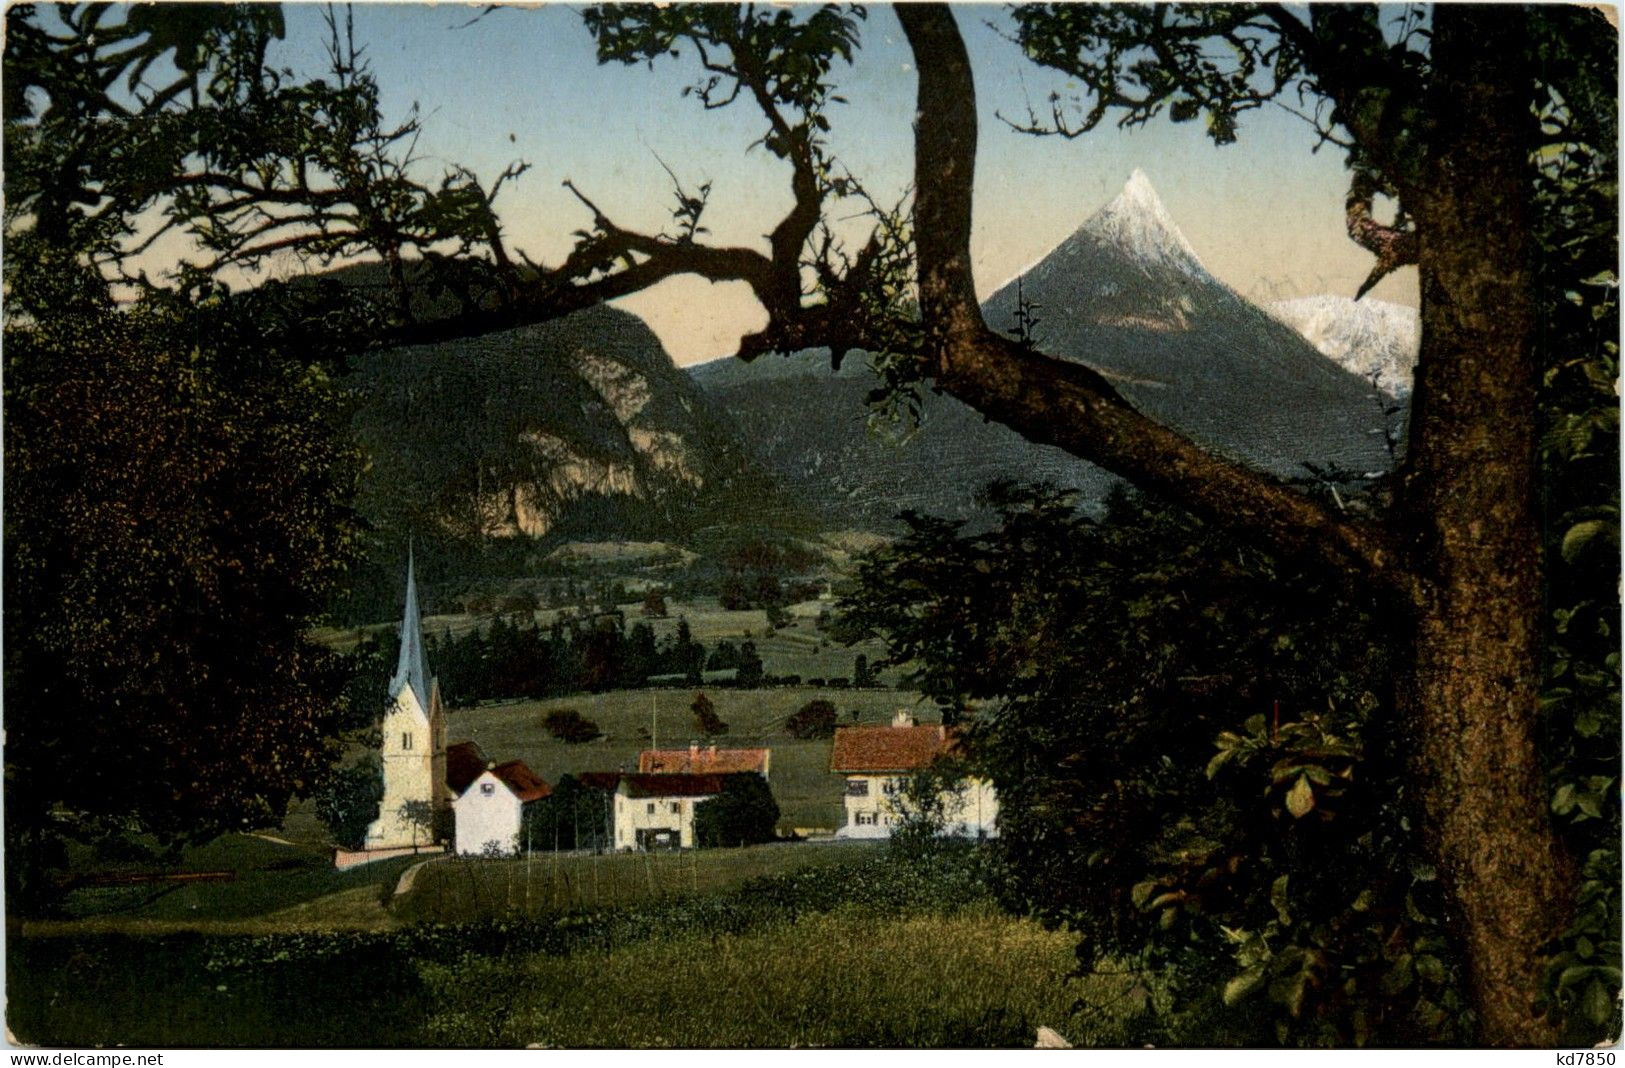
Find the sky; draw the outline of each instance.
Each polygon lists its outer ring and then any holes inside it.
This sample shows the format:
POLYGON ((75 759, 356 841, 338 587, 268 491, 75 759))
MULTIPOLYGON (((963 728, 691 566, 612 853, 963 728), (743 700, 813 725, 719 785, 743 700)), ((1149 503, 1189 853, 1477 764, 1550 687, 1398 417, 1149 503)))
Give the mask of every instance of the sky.
MULTIPOLYGON (((532 167, 497 203, 509 243, 543 263, 558 263, 591 216, 561 184, 568 177, 620 225, 655 232, 668 223, 674 198, 666 166, 691 188, 709 180, 713 190, 704 221, 714 242, 767 248, 764 236, 789 205, 788 166, 754 147, 764 122, 746 102, 707 112, 680 91, 698 75, 692 54, 646 66, 599 66, 576 5, 502 8, 476 19, 481 9, 459 5, 367 4, 355 6, 355 33, 380 84, 385 117, 399 120, 416 104, 424 126, 416 149, 427 175, 456 161, 489 180, 516 159, 532 167)), ((976 72, 981 134, 972 250, 978 290, 986 296, 1047 253, 1113 197, 1136 167, 1144 170, 1210 272, 1258 302, 1324 293, 1352 295, 1372 264, 1342 230, 1346 171, 1334 145, 1314 153, 1315 133, 1303 119, 1270 106, 1245 116, 1237 145, 1214 147, 1198 123, 1173 124, 1162 118, 1134 131, 1105 127, 1073 140, 1017 134, 999 116, 1025 117, 1028 100, 1040 108, 1065 79, 1030 63, 988 23, 1003 21, 1002 5, 964 5, 956 11, 976 72)), ((911 179, 914 73, 901 29, 890 9, 871 6, 854 63, 835 72, 845 104, 832 107, 829 142, 834 154, 883 204, 895 201, 911 179)), ((680 365, 730 355, 740 335, 766 322, 745 285, 677 279, 618 303, 645 318, 680 365)), ((299 73, 318 74, 325 65, 325 30, 319 4, 288 6, 288 34, 268 58, 299 73)), ((1414 267, 1386 279, 1373 297, 1416 304, 1414 267)))

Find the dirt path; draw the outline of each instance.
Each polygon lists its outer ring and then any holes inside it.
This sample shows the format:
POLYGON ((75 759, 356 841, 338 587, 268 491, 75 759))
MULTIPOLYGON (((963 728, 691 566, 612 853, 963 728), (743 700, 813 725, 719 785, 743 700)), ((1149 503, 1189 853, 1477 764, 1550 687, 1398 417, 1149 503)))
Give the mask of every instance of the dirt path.
POLYGON ((405 870, 400 876, 393 893, 393 897, 399 897, 409 892, 413 886, 418 871, 429 864, 448 859, 452 854, 441 854, 413 865, 405 870))

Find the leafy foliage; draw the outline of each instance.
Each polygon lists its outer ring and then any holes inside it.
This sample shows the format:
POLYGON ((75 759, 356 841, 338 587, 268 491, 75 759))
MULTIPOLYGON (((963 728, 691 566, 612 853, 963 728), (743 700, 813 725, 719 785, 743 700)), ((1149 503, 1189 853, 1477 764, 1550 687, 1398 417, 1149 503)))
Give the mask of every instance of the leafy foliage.
POLYGON ((834 704, 828 700, 819 698, 808 702, 786 719, 785 730, 792 737, 803 740, 832 737, 836 726, 837 710, 834 704))
POLYGON ((544 726, 557 739, 573 745, 592 741, 602 736, 602 732, 596 723, 573 710, 554 710, 548 712, 544 720, 544 726))
POLYGON ((345 719, 338 702, 345 679, 337 658, 305 636, 356 552, 355 519, 346 505, 355 481, 355 457, 335 423, 342 410, 326 373, 291 354, 225 344, 184 308, 150 300, 116 313, 84 274, 37 259, 6 327, 6 585, 7 777, 13 834, 46 833, 45 811, 55 807, 75 821, 129 823, 159 835, 199 837, 278 822, 290 797, 308 792, 332 757, 326 740, 345 719))
POLYGON ((384 795, 381 768, 377 759, 334 771, 316 796, 317 815, 329 829, 335 842, 345 849, 359 849, 363 844, 368 827, 378 816, 379 803, 384 795))
POLYGON ((1306 565, 1289 566, 1149 499, 1120 493, 1099 522, 1082 515, 1054 490, 994 486, 988 494, 1001 522, 985 534, 964 534, 956 524, 910 516, 910 534, 862 564, 860 591, 844 605, 843 627, 887 638, 889 657, 948 707, 984 703, 967 736, 971 766, 992 778, 1000 795, 1001 846, 1012 871, 1011 904, 1077 930, 1085 968, 1128 957, 1170 974, 1173 1015, 1162 1023, 1165 1036, 1223 999, 1235 1012, 1212 1011, 1226 1041, 1337 1043, 1450 1041, 1464 1009, 1441 927, 1438 882, 1422 857, 1404 810, 1405 782, 1392 748, 1385 622, 1373 599, 1306 565), (1274 1010, 1255 1014, 1253 998, 1274 1010))
POLYGON ((524 806, 521 842, 527 849, 541 851, 604 850, 613 848, 611 800, 608 792, 583 786, 576 777, 564 774, 547 797, 524 806))
POLYGON ((780 811, 765 777, 752 773, 726 775, 721 793, 695 805, 694 832, 700 847, 758 844, 774 840, 780 811))
POLYGON ((696 731, 705 736, 719 736, 728 733, 728 724, 721 720, 715 709, 714 703, 703 693, 696 693, 691 706, 696 731))
POLYGON ((1562 86, 1547 98, 1539 112, 1549 144, 1536 155, 1542 342, 1545 352, 1541 481, 1546 517, 1549 615, 1543 712, 1553 814, 1581 863, 1575 917, 1556 945, 1541 995, 1567 1019, 1571 1040, 1579 1043, 1598 1033, 1618 1033, 1616 994, 1621 984, 1620 907, 1620 750, 1619 569, 1618 232, 1617 88, 1608 65, 1612 44, 1596 37, 1578 40, 1554 19, 1537 21, 1535 46, 1562 86))

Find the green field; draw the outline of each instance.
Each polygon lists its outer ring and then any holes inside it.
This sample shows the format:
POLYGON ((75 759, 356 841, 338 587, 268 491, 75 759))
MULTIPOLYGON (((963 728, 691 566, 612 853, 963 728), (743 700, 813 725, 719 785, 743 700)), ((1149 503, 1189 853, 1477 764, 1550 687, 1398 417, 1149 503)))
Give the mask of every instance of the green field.
MULTIPOLYGON (((294 872, 267 873, 290 881, 281 909, 228 923, 219 916, 243 912, 241 899, 204 900, 190 928, 127 917, 26 925, 7 940, 7 1025, 22 1043, 70 1046, 569 1046, 573 1047, 1026 1046, 1039 1025, 1052 1026, 1077 1044, 1122 1044, 1126 1012, 1137 1012, 1147 993, 1135 975, 1072 977, 1074 937, 997 910, 989 887, 999 877, 991 854, 959 844, 926 855, 902 854, 877 844, 798 844, 662 855, 559 858, 559 864, 441 860, 419 867, 412 891, 395 897, 388 878, 291 905, 307 889, 294 872), (348 928, 334 920, 364 902, 369 922, 348 928)), ((256 847, 228 841, 244 860, 256 847)))
MULTIPOLYGON (((636 768, 638 753, 649 746, 652 726, 662 746, 683 746, 696 739, 690 709, 693 690, 626 690, 456 710, 447 717, 450 741, 475 740, 493 761, 521 759, 551 784, 564 774, 636 768), (572 708, 597 723, 606 737, 591 743, 570 745, 555 740, 541 724, 547 711, 572 708)), ((832 830, 841 825, 843 780, 828 771, 830 742, 793 740, 784 730, 784 721, 811 699, 824 698, 834 702, 843 724, 854 722, 849 713, 857 709, 861 724, 887 723, 898 708, 909 708, 924 722, 936 720, 935 708, 921 704, 917 694, 883 690, 829 690, 804 687, 747 691, 720 689, 705 690, 731 731, 718 744, 771 747, 771 786, 781 811, 781 827, 832 830)))
POLYGON ((383 908, 401 874, 424 857, 399 857, 343 871, 333 868, 331 847, 271 835, 228 834, 202 846, 185 850, 177 864, 105 864, 80 856, 75 859, 76 874, 118 872, 230 872, 234 877, 228 881, 181 883, 155 882, 126 885, 81 885, 65 891, 52 918, 26 922, 25 929, 34 933, 111 933, 154 934, 185 930, 225 933, 240 933, 311 929, 379 929, 396 923, 383 908))
POLYGON ((1119 1043, 1116 1017, 1072 1016, 1075 1002, 1119 1003, 1132 982, 1119 977, 1074 979, 1073 938, 990 910, 974 909, 947 915, 886 915, 849 907, 722 939, 703 932, 660 937, 607 953, 533 957, 522 965, 486 961, 470 966, 429 966, 425 977, 449 994, 425 1024, 429 1042, 450 1045, 643 1048, 746 1047, 1031 1047, 1038 1025, 1054 1027, 1079 1045, 1119 1043))
POLYGON ((882 847, 872 842, 785 843, 739 849, 594 855, 537 853, 525 859, 450 858, 424 866, 414 878, 412 889, 391 903, 391 916, 400 921, 464 922, 500 916, 535 916, 578 909, 608 909, 694 894, 707 894, 733 888, 753 878, 853 864, 872 857, 882 847))

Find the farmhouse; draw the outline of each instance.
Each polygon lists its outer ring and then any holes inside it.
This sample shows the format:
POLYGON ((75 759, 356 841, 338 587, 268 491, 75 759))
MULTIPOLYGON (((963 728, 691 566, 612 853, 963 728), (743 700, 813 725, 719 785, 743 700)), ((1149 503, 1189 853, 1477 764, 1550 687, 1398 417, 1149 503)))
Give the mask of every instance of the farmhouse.
POLYGON ((613 798, 614 847, 618 850, 649 850, 695 847, 694 815, 695 805, 722 792, 725 776, 720 774, 659 773, 650 774, 621 774, 613 798))
POLYGON ((388 699, 383 719, 381 757, 384 790, 377 819, 369 826, 365 840, 366 850, 416 847, 439 840, 447 833, 453 794, 446 782, 446 724, 437 681, 429 672, 424 649, 413 558, 409 555, 405 600, 397 668, 389 684, 388 699))
POLYGON ((524 807, 550 795, 551 788, 522 761, 516 760, 499 765, 492 763, 471 782, 454 803, 456 852, 462 855, 511 856, 520 852, 524 807))
POLYGON ((685 749, 653 749, 641 751, 637 770, 641 773, 725 774, 740 773, 753 773, 761 775, 765 779, 769 777, 771 750, 767 748, 718 748, 715 744, 704 748, 692 743, 685 749))
MULTIPOLYGON (((836 833, 839 838, 888 838, 903 815, 898 803, 911 777, 954 751, 954 733, 942 725, 917 725, 910 714, 901 710, 888 727, 841 727, 836 730, 832 748, 831 771, 846 776, 845 825, 836 833)), ((945 791, 941 798, 944 821, 942 833, 961 836, 996 837, 997 800, 991 783, 972 777, 945 791)))

